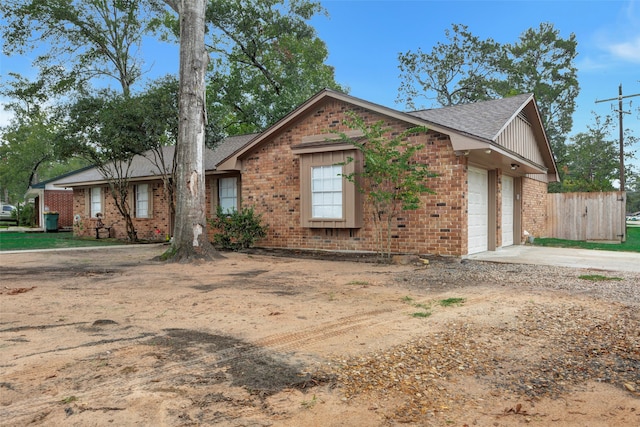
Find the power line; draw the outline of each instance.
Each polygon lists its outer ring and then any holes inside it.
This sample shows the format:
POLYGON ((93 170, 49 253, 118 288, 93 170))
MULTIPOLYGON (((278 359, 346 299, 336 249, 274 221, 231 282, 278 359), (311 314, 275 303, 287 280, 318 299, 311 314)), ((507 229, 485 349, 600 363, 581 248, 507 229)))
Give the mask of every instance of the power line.
POLYGON ((630 114, 630 111, 623 111, 623 99, 640 96, 640 93, 636 94, 623 96, 622 87, 622 83, 619 86, 619 93, 618 97, 601 100, 597 100, 594 102, 598 103, 618 100, 618 110, 614 110, 614 112, 618 112, 619 116, 619 145, 620 179, 620 191, 625 191, 625 177, 624 154, 624 139, 623 116, 625 114, 630 114))

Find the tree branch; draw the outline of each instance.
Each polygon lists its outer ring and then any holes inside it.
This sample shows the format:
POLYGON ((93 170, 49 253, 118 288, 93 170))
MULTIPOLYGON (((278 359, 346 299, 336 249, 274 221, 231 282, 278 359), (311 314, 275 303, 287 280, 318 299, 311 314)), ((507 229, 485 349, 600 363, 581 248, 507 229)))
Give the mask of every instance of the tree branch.
POLYGON ((181 2, 180 0, 164 0, 165 3, 179 15, 180 15, 182 7, 181 2))

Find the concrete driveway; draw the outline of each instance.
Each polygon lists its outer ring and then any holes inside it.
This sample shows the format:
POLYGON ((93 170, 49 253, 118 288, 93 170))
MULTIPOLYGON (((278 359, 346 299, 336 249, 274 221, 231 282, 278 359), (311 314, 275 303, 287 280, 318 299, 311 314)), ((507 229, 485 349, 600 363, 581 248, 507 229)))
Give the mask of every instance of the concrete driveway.
POLYGON ((550 265, 600 270, 623 271, 640 273, 640 253, 593 250, 517 245, 467 256, 467 259, 507 263, 550 265))

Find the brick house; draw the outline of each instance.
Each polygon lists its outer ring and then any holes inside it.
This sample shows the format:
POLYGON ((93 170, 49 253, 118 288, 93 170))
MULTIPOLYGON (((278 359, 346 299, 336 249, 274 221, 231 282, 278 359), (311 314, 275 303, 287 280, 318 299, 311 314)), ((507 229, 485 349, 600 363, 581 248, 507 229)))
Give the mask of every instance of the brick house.
MULTIPOLYGON (((502 99, 444 108, 404 113, 331 90, 323 90, 281 120, 260 134, 229 138, 207 157, 207 209, 212 216, 218 203, 225 209, 251 205, 269 227, 267 236, 259 242, 259 246, 319 250, 375 251, 376 247, 370 212, 353 184, 343 179, 335 180, 336 174, 349 172, 358 162, 343 166, 336 165, 349 157, 358 157, 352 145, 337 141, 332 132, 354 132, 342 123, 351 111, 371 124, 381 120, 397 132, 417 126, 428 126, 428 132, 409 137, 410 141, 424 146, 418 160, 429 165, 429 169, 439 175, 427 183, 436 194, 424 194, 420 209, 405 212, 393 225, 392 251, 398 253, 433 254, 460 256, 522 243, 525 230, 533 236, 543 236, 546 230, 546 204, 547 182, 558 180, 556 168, 533 95, 527 94, 502 99), (330 203, 325 203, 326 197, 311 188, 314 183, 330 187, 330 203)), ((146 230, 170 230, 170 221, 163 206, 161 185, 149 175, 136 177, 132 182, 148 183, 153 207, 153 218, 146 230)), ((82 212, 90 220, 92 197, 88 192, 100 182, 79 182, 64 184, 74 187, 74 212, 82 212)), ((107 206, 105 210, 108 218, 117 217, 107 206)))
POLYGON ((61 187, 57 184, 88 168, 82 169, 31 185, 28 189, 24 198, 33 200, 35 214, 36 226, 40 228, 45 228, 45 212, 58 212, 58 220, 57 224, 59 229, 71 229, 74 221, 73 206, 73 190, 70 188, 61 187))

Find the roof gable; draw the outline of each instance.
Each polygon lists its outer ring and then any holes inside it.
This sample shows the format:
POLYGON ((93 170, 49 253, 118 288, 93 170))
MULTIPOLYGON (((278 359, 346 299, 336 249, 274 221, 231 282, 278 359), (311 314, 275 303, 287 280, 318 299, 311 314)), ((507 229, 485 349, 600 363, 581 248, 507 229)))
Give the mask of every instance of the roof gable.
POLYGON ((222 169, 239 169, 242 157, 267 140, 285 129, 295 121, 329 98, 337 100, 370 110, 386 116, 400 120, 415 126, 426 126, 431 130, 448 135, 455 150, 466 150, 498 148, 498 138, 515 118, 520 114, 524 114, 531 123, 538 149, 544 161, 543 168, 548 170, 549 174, 557 176, 556 166, 542 124, 533 94, 524 94, 502 99, 479 102, 442 108, 405 113, 325 88, 309 99, 289 114, 249 142, 231 154, 218 165, 222 169))
MULTIPOLYGON (((520 117, 530 124, 535 146, 523 151, 538 150, 542 163, 538 163, 547 169, 548 174, 558 179, 555 161, 542 122, 539 110, 536 104, 534 95, 530 93, 501 99, 484 101, 435 109, 417 111, 408 113, 424 120, 429 123, 433 123, 466 133, 488 141, 492 144, 497 144, 508 149, 512 148, 500 143, 504 136, 505 131, 520 117)), ((523 153, 511 150, 515 154, 521 155, 523 153)), ((533 160, 531 157, 526 160, 533 160)))
MULTIPOLYGON (((260 134, 249 143, 225 159, 219 166, 222 169, 239 169, 238 161, 244 155, 258 146, 262 143, 286 128, 295 121, 328 99, 332 99, 344 102, 376 112, 405 122, 414 126, 421 126, 425 125, 425 121, 421 118, 367 101, 330 89, 323 89, 273 125, 260 134)), ((438 131, 445 131, 446 134, 451 131, 440 128, 436 125, 429 128, 438 131)))
POLYGON ((434 109, 422 110, 409 113, 428 122, 442 125, 448 128, 468 133, 494 142, 506 125, 533 99, 533 94, 523 94, 507 98, 471 103, 434 109))

